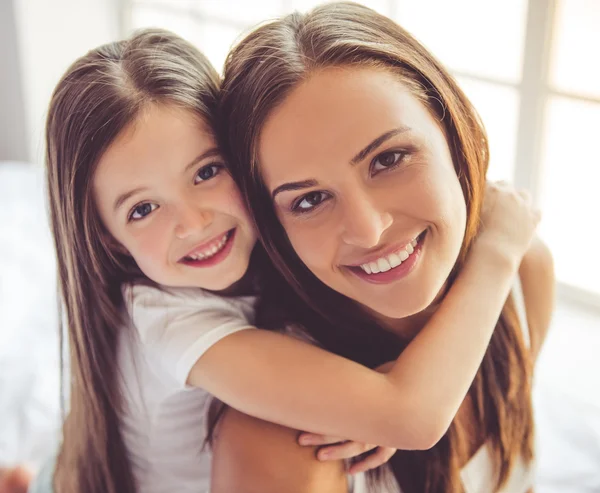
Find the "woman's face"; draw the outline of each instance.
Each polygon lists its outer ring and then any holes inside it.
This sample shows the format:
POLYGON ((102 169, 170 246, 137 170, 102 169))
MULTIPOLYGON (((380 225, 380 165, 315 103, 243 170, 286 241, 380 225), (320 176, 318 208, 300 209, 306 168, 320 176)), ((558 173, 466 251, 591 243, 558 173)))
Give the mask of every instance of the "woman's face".
POLYGON ((466 205, 443 131, 436 119, 396 76, 386 70, 362 67, 338 68, 319 70, 297 87, 269 116, 261 133, 259 147, 261 171, 266 184, 272 195, 277 213, 293 247, 306 266, 325 284, 384 317, 401 318, 420 312, 432 302, 443 286, 455 263, 463 241, 466 223, 466 205))

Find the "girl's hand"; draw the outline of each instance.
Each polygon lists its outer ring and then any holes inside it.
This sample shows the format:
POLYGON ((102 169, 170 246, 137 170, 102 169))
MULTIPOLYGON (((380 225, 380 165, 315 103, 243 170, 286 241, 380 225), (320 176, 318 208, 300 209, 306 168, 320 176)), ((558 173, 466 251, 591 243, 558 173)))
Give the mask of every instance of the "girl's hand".
POLYGON ((529 247, 533 238, 541 217, 540 211, 533 206, 530 194, 524 190, 517 190, 505 182, 488 182, 481 215, 482 228, 473 248, 491 250, 519 263, 529 247))
POLYGON ((318 446, 317 458, 320 460, 332 460, 349 459, 357 457, 368 452, 372 452, 351 465, 348 472, 354 474, 376 468, 386 463, 395 453, 396 449, 344 440, 340 438, 308 433, 301 433, 298 440, 299 444, 305 446, 318 446))
MULTIPOLYGON (((319 447, 317 454, 318 460, 330 460, 351 459, 371 451, 371 453, 362 458, 351 465, 348 471, 351 474, 355 474, 376 468, 388 462, 390 458, 394 455, 397 449, 345 440, 340 438, 308 433, 300 433, 298 440, 300 445, 309 446, 315 446, 319 447)), ((381 373, 388 373, 393 366, 394 362, 387 362, 375 369, 377 371, 381 373)))

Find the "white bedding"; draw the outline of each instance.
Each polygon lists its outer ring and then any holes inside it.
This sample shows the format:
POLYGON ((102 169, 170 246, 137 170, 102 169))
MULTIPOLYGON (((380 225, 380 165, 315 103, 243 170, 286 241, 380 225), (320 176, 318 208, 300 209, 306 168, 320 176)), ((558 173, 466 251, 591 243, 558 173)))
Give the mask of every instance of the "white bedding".
POLYGON ((26 460, 36 465, 54 449, 59 418, 59 376, 55 271, 55 264, 44 204, 43 179, 42 170, 22 163, 0 163, 0 464, 8 464, 26 460))
MULTIPOLYGON (((18 163, 0 163, 0 466, 25 461, 38 465, 55 448, 59 418, 59 374, 54 262, 44 203, 43 174, 40 168, 18 163)), ((569 310, 559 309, 538 366, 534 396, 536 411, 538 446, 538 478, 536 493, 585 493, 600 492, 600 370, 600 319, 594 315, 575 319, 569 310)))

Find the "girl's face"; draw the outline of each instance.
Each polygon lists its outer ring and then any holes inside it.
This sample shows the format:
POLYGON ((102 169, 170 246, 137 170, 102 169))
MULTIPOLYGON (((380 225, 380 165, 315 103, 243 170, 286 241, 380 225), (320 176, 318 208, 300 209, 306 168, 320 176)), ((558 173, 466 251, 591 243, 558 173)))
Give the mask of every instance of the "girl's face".
POLYGON ((134 259, 143 273, 156 282, 165 286, 199 287, 211 290, 226 289, 242 278, 248 268, 250 255, 257 237, 234 182, 226 170, 210 128, 192 113, 178 108, 151 104, 115 141, 100 160, 94 178, 94 197, 102 220, 111 235, 134 259))
POLYGON ((259 156, 263 178, 272 195, 278 215, 296 252, 304 263, 323 283, 385 317, 401 318, 420 312, 432 302, 443 286, 456 261, 463 241, 466 223, 466 205, 441 126, 428 110, 393 74, 381 69, 355 68, 328 68, 313 74, 296 88, 269 116, 260 137, 259 156))

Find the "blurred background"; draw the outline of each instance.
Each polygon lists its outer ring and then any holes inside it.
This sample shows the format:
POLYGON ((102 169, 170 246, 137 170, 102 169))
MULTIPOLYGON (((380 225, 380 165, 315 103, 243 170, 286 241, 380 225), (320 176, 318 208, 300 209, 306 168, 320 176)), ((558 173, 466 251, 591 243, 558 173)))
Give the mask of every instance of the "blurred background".
MULTIPOLYGON (((360 2, 394 19, 411 32, 449 68, 481 114, 489 134, 491 151, 490 179, 505 179, 530 190, 544 213, 540 234, 553 251, 559 284, 557 306, 551 333, 538 363, 535 394, 539 441, 540 492, 600 492, 600 233, 600 152, 596 149, 600 140, 600 0, 372 0, 360 2)), ((58 349, 54 262, 43 196, 43 128, 46 108, 54 85, 73 60, 97 45, 123 37, 138 27, 155 26, 168 28, 197 44, 219 70, 231 45, 256 24, 295 10, 305 11, 322 2, 303 0, 0 0, 0 295, 0 465, 26 460, 37 463, 54 447, 58 417, 58 349)))

